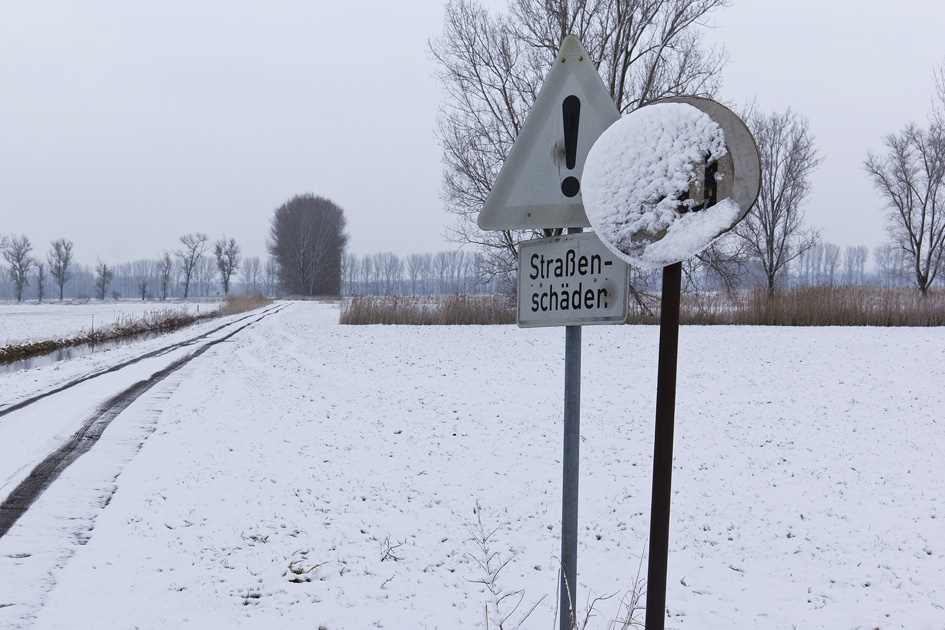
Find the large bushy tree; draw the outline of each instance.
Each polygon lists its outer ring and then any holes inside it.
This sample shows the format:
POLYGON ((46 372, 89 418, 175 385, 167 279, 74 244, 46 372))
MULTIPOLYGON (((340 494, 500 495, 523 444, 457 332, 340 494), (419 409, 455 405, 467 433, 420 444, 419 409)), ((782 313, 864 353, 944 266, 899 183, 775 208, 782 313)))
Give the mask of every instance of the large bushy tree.
POLYGON ((276 209, 271 220, 267 246, 270 254, 277 264, 278 279, 284 291, 300 295, 339 295, 341 288, 341 270, 342 258, 347 241, 346 220, 343 210, 331 200, 310 193, 294 197, 276 209))

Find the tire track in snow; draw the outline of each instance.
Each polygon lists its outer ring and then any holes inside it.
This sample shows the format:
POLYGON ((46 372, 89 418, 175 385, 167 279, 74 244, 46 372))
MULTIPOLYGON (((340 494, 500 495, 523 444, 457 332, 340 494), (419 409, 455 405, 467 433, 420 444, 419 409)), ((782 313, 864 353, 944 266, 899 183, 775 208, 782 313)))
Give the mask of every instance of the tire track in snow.
MULTIPOLYGON (((255 313, 251 313, 243 317, 221 325, 205 333, 189 339, 162 347, 139 356, 122 362, 108 368, 82 376, 48 391, 30 397, 4 408, 0 409, 0 417, 21 409, 38 401, 66 390, 98 377, 112 373, 146 359, 165 354, 174 350, 194 344, 203 339, 228 327, 259 315, 255 313)), ((287 307, 283 305, 268 308, 262 312, 263 316, 277 312, 287 307)))
MULTIPOLYGON (((42 494, 70 465, 94 446, 112 421, 124 410, 142 395, 175 372, 216 345, 228 340, 241 331, 286 307, 281 306, 237 321, 243 321, 251 317, 257 317, 219 338, 209 341, 192 353, 175 361, 146 379, 136 383, 104 402, 67 441, 40 462, 0 505, 0 537, 4 536, 16 522, 42 494)), ((100 375, 111 372, 173 348, 191 344, 200 339, 227 326, 233 326, 232 322, 196 338, 155 351, 96 374, 88 375, 59 388, 19 404, 19 408, 100 375)))

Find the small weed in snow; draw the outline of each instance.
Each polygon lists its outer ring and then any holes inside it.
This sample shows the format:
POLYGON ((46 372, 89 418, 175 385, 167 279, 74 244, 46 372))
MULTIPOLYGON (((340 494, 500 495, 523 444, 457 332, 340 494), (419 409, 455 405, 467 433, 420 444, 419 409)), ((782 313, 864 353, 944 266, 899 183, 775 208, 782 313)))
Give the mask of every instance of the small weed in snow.
POLYGON ((406 539, 403 542, 391 543, 389 536, 386 536, 381 546, 381 562, 389 560, 395 562, 400 560, 403 558, 393 553, 401 547, 406 544, 406 539))
POLYGON ((516 622, 511 619, 522 604, 525 594, 523 589, 507 592, 498 583, 499 574, 517 555, 513 553, 503 560, 499 552, 491 548, 494 536, 499 527, 487 531, 482 521, 482 506, 477 502, 475 512, 477 518, 475 524, 467 526, 471 540, 475 546, 474 554, 467 554, 479 568, 481 573, 478 578, 466 581, 483 585, 489 597, 484 607, 486 629, 493 628, 515 630, 519 628, 543 600, 544 595, 526 612, 516 622))

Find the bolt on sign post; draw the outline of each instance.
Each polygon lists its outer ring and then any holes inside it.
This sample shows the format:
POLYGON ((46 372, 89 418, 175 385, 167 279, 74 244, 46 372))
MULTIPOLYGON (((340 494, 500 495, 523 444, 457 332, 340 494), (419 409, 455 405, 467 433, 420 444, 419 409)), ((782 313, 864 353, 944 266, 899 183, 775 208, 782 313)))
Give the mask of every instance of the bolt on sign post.
POLYGON ((486 230, 568 228, 568 235, 521 244, 519 252, 519 326, 565 326, 565 377, 560 609, 560 630, 571 630, 575 618, 580 424, 581 334, 583 324, 619 323, 626 320, 628 304, 628 266, 604 248, 594 234, 581 234, 589 224, 582 199, 582 179, 586 157, 597 138, 621 116, 579 39, 567 35, 478 217, 479 228, 486 230))
POLYGON ((760 158, 756 144, 746 125, 732 112, 714 101, 691 97, 677 97, 650 104, 622 118, 599 137, 586 160, 582 183, 588 218, 606 248, 628 263, 650 268, 663 267, 652 494, 645 630, 664 630, 667 571, 682 261, 694 256, 747 215, 760 189, 760 158))

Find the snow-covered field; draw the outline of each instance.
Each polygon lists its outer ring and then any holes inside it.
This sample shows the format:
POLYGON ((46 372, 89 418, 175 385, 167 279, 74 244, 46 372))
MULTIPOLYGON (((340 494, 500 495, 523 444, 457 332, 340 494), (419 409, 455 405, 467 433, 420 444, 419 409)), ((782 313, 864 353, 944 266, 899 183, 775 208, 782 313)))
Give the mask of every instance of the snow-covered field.
POLYGON ((90 330, 137 318, 148 313, 166 311, 193 313, 216 310, 220 301, 195 301, 185 302, 174 300, 166 302, 132 300, 91 302, 64 302, 50 301, 42 303, 19 303, 11 301, 0 301, 0 347, 16 344, 54 339, 70 338, 90 330))
MULTIPOLYGON (((554 627, 559 529, 564 330, 493 327, 341 327, 333 305, 297 302, 210 350, 136 401, 114 421, 98 444, 69 468, 0 541, 0 627, 45 628, 480 628, 497 626, 482 564, 509 563, 493 578, 505 594, 503 614, 522 598, 506 629, 538 601, 522 628, 554 627), (476 542, 486 534, 488 553, 476 542)), ((945 330, 929 329, 683 327, 681 332, 667 628, 945 629, 945 391, 945 330)), ((578 565, 579 608, 595 602, 588 628, 609 628, 636 576, 648 533, 658 328, 620 326, 584 328, 580 530, 578 565)), ((0 405, 56 382, 82 368, 59 364, 0 376, 0 405)))

